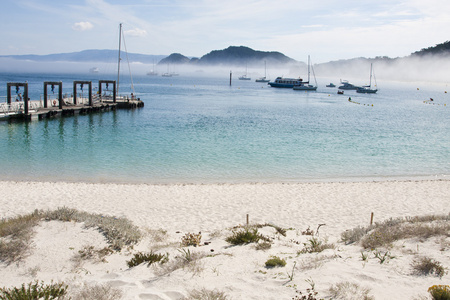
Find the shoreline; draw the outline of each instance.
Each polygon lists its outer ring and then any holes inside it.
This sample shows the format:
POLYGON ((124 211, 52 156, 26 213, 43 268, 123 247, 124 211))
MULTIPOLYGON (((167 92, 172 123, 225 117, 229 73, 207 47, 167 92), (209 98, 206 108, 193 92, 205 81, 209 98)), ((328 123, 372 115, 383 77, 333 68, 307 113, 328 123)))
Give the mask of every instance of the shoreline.
POLYGON ((295 184, 318 183, 333 183, 340 182, 344 183, 361 182, 374 182, 397 181, 417 181, 440 180, 450 180, 450 174, 433 174, 429 175, 407 175, 365 176, 333 177, 324 178, 282 179, 251 180, 231 179, 225 179, 221 180, 213 179, 183 180, 146 180, 140 181, 101 179, 95 179, 87 180, 83 178, 70 179, 66 178, 59 180, 55 180, 54 178, 32 179, 4 178, 0 177, 0 182, 30 182, 53 183, 66 183, 103 184, 132 185, 218 185, 227 184, 231 185, 240 184, 295 184))

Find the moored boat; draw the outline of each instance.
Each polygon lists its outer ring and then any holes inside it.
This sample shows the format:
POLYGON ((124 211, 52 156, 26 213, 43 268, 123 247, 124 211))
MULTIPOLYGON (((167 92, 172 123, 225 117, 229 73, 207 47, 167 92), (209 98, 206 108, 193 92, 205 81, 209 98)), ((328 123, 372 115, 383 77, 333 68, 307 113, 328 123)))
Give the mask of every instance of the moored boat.
MULTIPOLYGON (((296 90, 309 91, 313 91, 317 90, 317 81, 315 86, 310 84, 310 71, 311 67, 310 58, 308 55, 308 81, 302 81, 297 84, 294 84, 293 89, 296 90)), ((315 75, 313 70, 314 79, 315 79, 315 75)))
MULTIPOLYGON (((372 63, 371 65, 370 70, 370 78, 369 85, 364 86, 360 87, 357 88, 356 92, 359 93, 375 93, 377 92, 377 88, 373 89, 371 85, 373 73, 372 63)), ((375 76, 374 79, 375 81, 375 76)), ((376 82, 375 85, 376 87, 376 82)))
POLYGON ((342 85, 338 87, 339 89, 344 90, 357 90, 358 88, 358 86, 356 86, 350 83, 346 80, 341 80, 341 83, 342 85))
POLYGON ((292 78, 277 77, 275 80, 275 81, 267 83, 272 87, 281 88, 293 88, 295 84, 296 85, 299 85, 304 81, 300 78, 296 78, 298 79, 292 78))
POLYGON ((260 82, 265 83, 270 81, 270 80, 266 78, 266 60, 265 62, 265 73, 264 77, 261 77, 255 80, 255 82, 260 82))
POLYGON ((329 84, 325 86, 328 87, 332 88, 337 86, 336 85, 332 83, 329 84))

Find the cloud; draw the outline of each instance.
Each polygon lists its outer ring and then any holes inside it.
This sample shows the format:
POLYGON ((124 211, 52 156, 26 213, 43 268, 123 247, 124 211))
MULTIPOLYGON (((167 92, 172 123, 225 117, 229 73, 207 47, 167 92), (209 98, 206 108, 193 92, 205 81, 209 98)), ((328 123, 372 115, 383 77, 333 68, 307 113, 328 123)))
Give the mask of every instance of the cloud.
POLYGON ((75 23, 72 27, 73 30, 80 31, 85 31, 90 30, 94 27, 92 23, 88 22, 77 22, 79 23, 75 23))
POLYGON ((143 37, 147 35, 147 31, 143 29, 135 28, 136 29, 126 30, 125 33, 128 36, 139 37, 143 37))

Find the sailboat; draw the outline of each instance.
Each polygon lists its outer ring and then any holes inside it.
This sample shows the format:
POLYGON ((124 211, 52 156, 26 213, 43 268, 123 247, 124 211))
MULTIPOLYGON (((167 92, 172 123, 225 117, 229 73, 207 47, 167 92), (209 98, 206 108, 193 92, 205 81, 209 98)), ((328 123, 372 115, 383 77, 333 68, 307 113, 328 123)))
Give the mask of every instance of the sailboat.
MULTIPOLYGON (((102 102, 107 103, 117 103, 117 108, 132 108, 143 107, 145 103, 140 100, 141 99, 136 97, 133 83, 133 79, 131 75, 131 71, 130 64, 128 59, 128 55, 126 55, 127 59, 128 67, 130 74, 131 90, 131 94, 121 95, 119 93, 120 73, 121 59, 122 61, 121 55, 122 37, 126 54, 126 46, 124 37, 122 29, 122 23, 120 23, 119 32, 119 43, 118 56, 117 77, 117 81, 102 81, 106 83, 106 90, 108 90, 108 84, 111 83, 115 85, 115 90, 113 87, 113 94, 105 97, 102 96, 102 102)), ((101 89, 101 85, 99 81, 99 90, 101 89)))
POLYGON ((369 85, 367 86, 358 87, 356 90, 357 93, 376 93, 377 91, 377 89, 372 89, 371 84, 372 80, 372 76, 374 77, 375 83, 375 87, 377 86, 376 81, 376 79, 373 73, 373 69, 372 64, 371 62, 370 73, 370 78, 369 85))
POLYGON ((245 74, 237 78, 240 80, 251 80, 251 78, 249 77, 247 77, 247 64, 246 66, 246 70, 245 74))
MULTIPOLYGON (((125 39, 123 33, 122 27, 123 23, 120 23, 119 30, 119 39, 118 60, 118 71, 117 80, 116 95, 116 99, 120 100, 124 100, 129 99, 128 95, 126 96, 119 96, 119 92, 120 72, 121 55, 121 51, 122 37, 123 37, 125 49, 127 52, 126 48, 125 39)), ((128 59, 128 55, 126 55, 127 57, 128 68, 130 73, 131 87, 132 92, 131 95, 131 99, 133 99, 134 101, 135 96, 135 92, 134 88, 133 81, 131 74, 131 70, 130 65, 128 59)))
POLYGON ((157 76, 158 74, 155 70, 155 63, 153 59, 153 69, 148 72, 147 71, 147 75, 152 76, 157 76))
POLYGON ((311 68, 310 57, 308 54, 308 81, 304 82, 305 81, 300 81, 292 87, 295 90, 314 91, 317 90, 317 82, 315 76, 314 71, 313 69, 313 73, 316 84, 314 87, 314 85, 310 85, 310 71, 312 67, 311 68))
POLYGON ((255 82, 263 82, 263 83, 271 81, 268 79, 266 79, 266 61, 264 61, 265 65, 265 73, 264 77, 261 77, 255 80, 255 82))

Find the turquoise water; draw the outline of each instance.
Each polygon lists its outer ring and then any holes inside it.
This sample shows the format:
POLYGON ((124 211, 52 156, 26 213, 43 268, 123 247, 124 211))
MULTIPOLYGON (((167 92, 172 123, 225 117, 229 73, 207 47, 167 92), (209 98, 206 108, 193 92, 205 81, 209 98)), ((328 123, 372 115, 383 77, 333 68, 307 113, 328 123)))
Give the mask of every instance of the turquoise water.
MULTIPOLYGON (((265 84, 234 80, 230 88, 228 73, 221 78, 191 77, 182 76, 169 78, 144 76, 134 78, 136 93, 145 103, 145 108, 18 123, 0 122, 0 151, 2 155, 0 180, 76 181, 132 183, 263 182, 353 180, 384 178, 448 177, 450 173, 450 94, 445 93, 447 86, 440 85, 379 82, 379 92, 373 96, 346 91, 344 95, 336 95, 337 90, 324 87, 331 79, 320 80, 318 92, 306 92, 271 88, 265 84), (423 103, 430 97, 434 99, 434 105, 423 103)), ((98 81, 98 75, 0 74, 0 95, 6 95, 6 81, 29 82, 31 99, 40 99, 44 81, 63 81, 64 93, 72 93, 72 80, 89 80, 98 81)))

